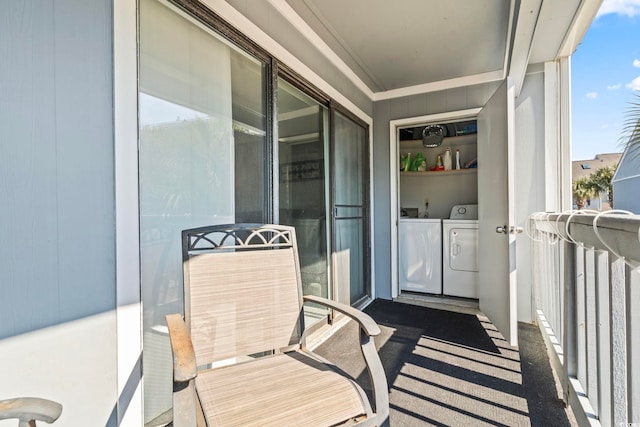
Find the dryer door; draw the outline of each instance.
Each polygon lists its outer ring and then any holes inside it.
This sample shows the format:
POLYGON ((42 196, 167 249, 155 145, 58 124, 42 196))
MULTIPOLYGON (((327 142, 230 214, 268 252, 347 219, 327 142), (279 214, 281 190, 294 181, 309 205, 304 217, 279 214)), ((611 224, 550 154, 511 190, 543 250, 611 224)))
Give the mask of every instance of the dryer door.
POLYGON ((458 271, 465 271, 478 272, 478 254, 477 247, 478 241, 477 236, 478 232, 476 227, 471 228, 452 228, 449 232, 449 268, 458 271))

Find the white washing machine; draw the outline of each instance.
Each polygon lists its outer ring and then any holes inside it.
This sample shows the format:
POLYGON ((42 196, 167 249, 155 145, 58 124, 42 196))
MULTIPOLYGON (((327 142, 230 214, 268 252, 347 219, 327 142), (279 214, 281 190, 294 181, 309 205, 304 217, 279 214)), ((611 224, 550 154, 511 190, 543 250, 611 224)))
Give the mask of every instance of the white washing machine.
POLYGON ((399 223, 399 270, 400 290, 425 293, 442 294, 442 235, 440 219, 420 219, 416 218, 406 219, 400 218, 399 223))
POLYGON ((478 299, 478 236, 477 205, 456 205, 452 209, 449 219, 443 221, 443 294, 446 295, 478 299))

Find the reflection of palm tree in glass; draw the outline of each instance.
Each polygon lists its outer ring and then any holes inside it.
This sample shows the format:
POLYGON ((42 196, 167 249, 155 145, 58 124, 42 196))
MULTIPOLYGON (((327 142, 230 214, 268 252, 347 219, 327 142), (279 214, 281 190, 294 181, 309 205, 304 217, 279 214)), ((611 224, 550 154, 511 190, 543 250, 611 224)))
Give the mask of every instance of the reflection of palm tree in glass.
POLYGON ((231 127, 223 125, 220 121, 231 121, 223 118, 209 117, 193 120, 146 127, 141 130, 141 151, 145 152, 140 169, 141 205, 142 215, 183 216, 230 216, 232 211, 232 201, 233 163, 229 161, 232 153, 233 135, 231 127))
POLYGON ((176 309, 180 310, 182 302, 182 279, 180 247, 181 229, 224 222, 232 222, 233 204, 233 163, 229 161, 232 154, 233 135, 230 118, 212 116, 143 127, 140 132, 140 149, 144 154, 140 159, 140 201, 142 260, 142 277, 151 278, 154 285, 142 288, 149 294, 143 296, 153 313, 145 313, 151 317, 149 324, 158 324, 163 322, 164 315, 176 309))

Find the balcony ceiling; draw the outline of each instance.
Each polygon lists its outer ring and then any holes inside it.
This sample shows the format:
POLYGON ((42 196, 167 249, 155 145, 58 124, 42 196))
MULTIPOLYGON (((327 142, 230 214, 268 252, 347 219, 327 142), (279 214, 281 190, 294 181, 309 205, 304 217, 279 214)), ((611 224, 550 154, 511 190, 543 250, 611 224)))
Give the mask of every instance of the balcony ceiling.
POLYGON ((268 0, 260 6, 250 0, 225 0, 260 27, 273 29, 279 25, 291 25, 341 70, 373 99, 400 96, 413 92, 423 92, 499 80, 510 74, 519 86, 529 64, 553 60, 572 53, 586 31, 602 0, 567 0, 557 1, 523 0, 268 0), (269 18, 266 8, 273 8, 284 20, 269 18))
POLYGON ((373 92, 377 92, 503 70, 504 66, 509 22, 510 0, 477 1, 461 0, 436 1, 414 0, 391 1, 385 0, 286 0, 289 4, 339 57, 344 61, 373 92))

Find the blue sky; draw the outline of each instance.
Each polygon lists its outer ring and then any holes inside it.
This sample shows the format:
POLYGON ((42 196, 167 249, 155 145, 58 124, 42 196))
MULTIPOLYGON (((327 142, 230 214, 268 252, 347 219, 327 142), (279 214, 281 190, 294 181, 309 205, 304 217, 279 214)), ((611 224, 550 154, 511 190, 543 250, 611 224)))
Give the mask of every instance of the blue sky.
POLYGON ((630 102, 637 101, 636 96, 640 95, 640 0, 604 0, 597 17, 594 21, 572 58, 572 160, 592 159, 598 153, 622 152, 620 139, 624 120, 630 102))

